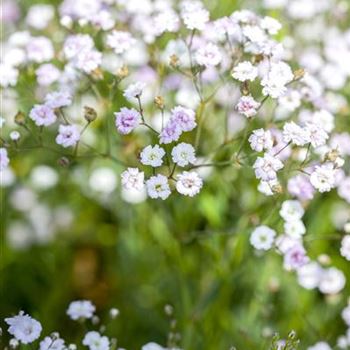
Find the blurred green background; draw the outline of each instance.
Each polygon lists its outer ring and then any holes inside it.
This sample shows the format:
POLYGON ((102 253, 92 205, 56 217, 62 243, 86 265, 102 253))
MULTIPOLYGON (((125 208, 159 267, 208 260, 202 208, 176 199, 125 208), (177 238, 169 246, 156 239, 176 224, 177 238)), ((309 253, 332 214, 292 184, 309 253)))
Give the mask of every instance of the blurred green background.
MULTIPOLYGON (((99 316, 106 316, 110 307, 118 307, 121 316, 107 328, 107 335, 117 337, 119 346, 129 349, 138 349, 147 342, 154 341, 165 345, 170 325, 163 309, 166 304, 172 305, 182 339, 181 346, 186 350, 213 349, 229 349, 231 345, 239 349, 266 349, 274 331, 284 336, 294 329, 302 341, 302 349, 322 339, 332 343, 346 330, 340 315, 350 291, 349 284, 340 296, 326 297, 315 291, 307 291, 298 286, 295 275, 283 270, 281 257, 272 251, 263 255, 255 254, 249 243, 250 232, 260 220, 278 230, 284 227, 278 216, 279 204, 288 197, 284 194, 272 198, 263 196, 256 191, 257 182, 250 168, 225 168, 215 171, 206 181, 203 191, 195 199, 173 196, 166 201, 148 201, 133 205, 123 201, 118 190, 105 202, 91 194, 86 183, 91 170, 102 165, 110 166, 118 174, 125 169, 106 160, 94 160, 81 167, 77 163, 66 169, 57 165, 58 156, 39 151, 17 155, 12 164, 17 176, 16 184, 1 190, 1 270, 0 319, 23 309, 44 324, 44 335, 56 330, 66 339, 73 339, 83 330, 66 316, 65 311, 70 301, 77 299, 91 299, 97 306, 99 316), (9 198, 15 187, 28 185, 30 171, 36 164, 46 164, 56 168, 59 174, 59 184, 53 189, 37 192, 38 199, 50 207, 67 205, 73 215, 73 224, 55 234, 55 239, 47 243, 35 244, 20 250, 13 249, 7 244, 6 230, 9 224, 23 215, 11 207, 9 198), (79 183, 70 175, 78 170, 79 183)), ((305 244, 312 259, 326 252, 331 257, 332 265, 340 268, 350 280, 349 264, 339 254, 339 241, 319 239, 336 233, 332 219, 344 203, 333 193, 315 197, 304 218, 310 240, 305 244)), ((225 15, 242 6, 257 10, 264 14, 259 1, 226 1, 206 1, 215 17, 225 15)), ((19 83, 18 109, 28 111, 32 103, 31 94, 34 82, 29 72, 19 83)), ((210 122, 203 135, 208 141, 202 148, 203 155, 218 142, 210 134, 210 122)), ((119 94, 113 104, 113 110, 126 103, 119 94)), ((126 146, 115 139, 113 145, 117 154, 126 146)), ((34 1, 20 1, 23 10, 34 1)), ((53 4, 57 1, 39 1, 53 4)), ((44 136, 52 139, 54 133, 44 136)))

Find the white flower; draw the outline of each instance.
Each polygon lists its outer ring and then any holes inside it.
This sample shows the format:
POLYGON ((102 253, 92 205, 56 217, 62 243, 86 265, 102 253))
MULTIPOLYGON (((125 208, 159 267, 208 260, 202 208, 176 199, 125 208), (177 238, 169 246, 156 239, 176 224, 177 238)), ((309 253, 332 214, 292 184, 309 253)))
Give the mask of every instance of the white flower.
POLYGON ((45 63, 47 64, 43 64, 36 69, 35 74, 36 72, 37 80, 38 84, 44 86, 48 86, 52 84, 58 80, 60 76, 61 72, 60 71, 57 67, 50 63, 45 63))
POLYGON ((328 343, 321 341, 323 342, 319 342, 310 347, 307 348, 307 350, 332 350, 328 343))
POLYGON ((31 110, 29 116, 35 123, 38 126, 48 126, 54 123, 56 123, 55 122, 57 118, 53 110, 49 106, 45 105, 35 105, 31 110))
POLYGON ((313 113, 312 118, 312 123, 314 123, 318 125, 323 128, 326 132, 331 132, 334 128, 335 124, 334 120, 335 118, 331 113, 326 110, 323 109, 313 113))
POLYGON ((341 243, 340 254, 349 261, 350 261, 350 235, 347 235, 343 237, 341 243))
POLYGON ((338 195, 349 203, 350 203, 350 177, 345 177, 347 178, 342 179, 338 186, 338 195))
POLYGON ((265 131, 264 129, 258 129, 253 131, 248 140, 252 149, 258 152, 262 152, 264 150, 270 150, 273 146, 273 141, 271 133, 269 130, 265 131))
POLYGON ((20 139, 21 135, 18 131, 15 130, 9 133, 11 134, 9 135, 11 140, 14 141, 18 141, 20 139))
POLYGON ((28 13, 26 17, 26 23, 36 29, 41 30, 46 28, 51 20, 53 19, 54 15, 54 7, 51 5, 37 4, 39 5, 34 5, 30 7, 28 13))
POLYGON ((125 52, 131 48, 135 43, 136 41, 129 32, 123 31, 117 31, 115 30, 107 36, 107 45, 113 49, 114 49, 115 53, 117 54, 121 54, 125 52))
POLYGON ((276 232, 272 229, 267 226, 263 225, 262 225, 255 228, 250 237, 250 242, 252 246, 256 249, 261 250, 269 250, 273 246, 275 235, 276 237, 276 232))
POLYGON ((267 37, 266 34, 259 26, 255 25, 246 25, 248 26, 244 26, 242 31, 245 37, 252 42, 260 45, 266 42, 267 37))
POLYGON ((151 342, 149 343, 148 343, 142 346, 141 350, 165 350, 167 349, 163 347, 156 343, 152 342, 151 342))
POLYGON ((221 61, 222 60, 222 56, 218 47, 219 46, 217 46, 211 43, 209 43, 204 46, 199 48, 196 53, 195 56, 196 62, 200 65, 206 66, 207 67, 214 66, 218 65, 221 61))
POLYGON ((159 13, 154 17, 154 23, 156 31, 157 34, 160 35, 166 31, 171 32, 175 32, 179 30, 179 27, 180 23, 179 18, 175 11, 174 11, 170 8, 166 9, 159 13))
POLYGON ((300 202, 296 200, 287 200, 283 202, 281 209, 279 213, 282 218, 287 222, 299 220, 301 219, 305 212, 300 202))
POLYGON ((130 190, 135 189, 139 191, 141 191, 144 187, 144 173, 142 172, 137 168, 128 168, 128 169, 124 171, 121 175, 121 181, 122 185, 126 190, 130 190))
POLYGON ((205 24, 209 21, 209 12, 205 9, 200 1, 191 1, 182 2, 181 7, 181 16, 187 29, 193 30, 196 29, 201 31, 205 28, 205 24))
POLYGON ((239 100, 236 106, 237 112, 244 115, 248 118, 255 116, 257 113, 258 108, 260 107, 260 103, 254 100, 254 98, 250 96, 242 96, 239 100))
POLYGON ((117 186, 117 178, 115 174, 114 170, 108 167, 103 166, 97 168, 92 171, 90 176, 89 177, 89 187, 94 191, 106 194, 112 193, 116 188, 117 186))
POLYGON ((38 36, 40 37, 31 37, 26 47, 27 55, 28 60, 33 62, 40 63, 51 60, 54 56, 54 49, 52 43, 48 38, 43 36, 38 36))
POLYGON ((300 245, 302 243, 301 240, 295 237, 292 237, 285 234, 283 234, 278 236, 275 243, 277 248, 278 252, 282 254, 285 254, 290 250, 296 245, 300 245))
POLYGON ((277 171, 283 168, 283 163, 277 158, 276 158, 269 154, 264 154, 264 156, 262 157, 258 157, 253 166, 255 170, 255 174, 257 178, 266 181, 275 180, 277 176, 277 171))
POLYGON ((308 137, 311 143, 311 144, 314 148, 318 147, 323 146, 325 145, 327 140, 329 137, 327 133, 320 125, 313 123, 306 123, 306 130, 308 134, 308 137))
POLYGON ((27 315, 22 311, 17 315, 10 318, 6 318, 5 321, 10 327, 8 328, 8 332, 12 335, 19 341, 24 344, 29 344, 38 339, 40 335, 42 330, 42 326, 39 322, 28 315, 27 315))
POLYGON ((303 235, 305 234, 306 230, 304 223, 300 220, 295 220, 291 221, 288 221, 284 223, 284 230, 286 234, 292 237, 299 238, 303 235))
POLYGON ((182 173, 177 175, 176 190, 181 194, 192 197, 198 194, 200 191, 203 185, 203 181, 197 173, 193 171, 189 172, 185 171, 182 173))
POLYGON ((311 183, 315 189, 322 193, 325 192, 329 192, 335 185, 335 171, 333 168, 332 164, 328 163, 318 166, 316 166, 314 171, 311 173, 310 180, 311 183))
POLYGON ((350 304, 345 308, 343 309, 341 315, 344 321, 347 325, 349 328, 350 326, 350 304))
POLYGON ((298 146, 303 146, 309 142, 311 141, 309 133, 303 128, 293 122, 289 122, 284 124, 283 131, 283 141, 287 143, 290 142, 298 146))
POLYGON ((93 40, 90 35, 86 34, 77 34, 75 35, 71 35, 66 39, 64 43, 63 50, 65 57, 70 60, 71 59, 75 58, 77 56, 82 52, 86 51, 90 51, 94 48, 94 44, 93 40))
POLYGON ((75 301, 71 302, 69 306, 67 311, 67 315, 73 320, 84 319, 88 319, 92 318, 96 308, 95 307, 89 300, 83 300, 81 301, 75 301))
POLYGON ((255 80, 258 74, 258 69, 254 66, 248 61, 244 61, 235 66, 233 70, 232 75, 233 78, 243 82, 248 80, 252 81, 255 80))
POLYGON ((303 288, 308 289, 313 289, 318 287, 322 274, 323 270, 320 265, 316 262, 311 262, 309 263, 304 265, 298 268, 297 271, 298 282, 303 288))
POLYGON ((332 267, 327 269, 323 272, 319 286, 319 289, 322 293, 327 294, 336 294, 340 292, 344 287, 346 282, 345 276, 344 276, 343 272, 334 267, 332 267))
POLYGON ((72 104, 72 97, 70 93, 66 91, 54 91, 56 92, 48 93, 45 97, 45 105, 46 105, 52 109, 54 109, 68 106, 72 104))
POLYGON ((169 197, 171 193, 167 177, 163 175, 159 174, 155 176, 153 176, 148 180, 146 182, 147 191, 148 195, 152 198, 160 198, 164 200, 169 197))
POLYGON ((80 139, 80 133, 77 126, 75 125, 60 125, 59 128, 59 133, 56 138, 56 143, 66 148, 72 146, 76 145, 77 143, 80 139))
POLYGON ((135 82, 137 83, 130 84, 125 90, 123 94, 123 96, 129 100, 131 100, 140 96, 141 96, 142 92, 146 85, 145 83, 141 82, 135 82))
POLYGON ((15 86, 17 83, 19 72, 18 70, 8 63, 0 63, 0 86, 4 88, 6 88, 10 86, 15 86))
POLYGON ((163 164, 163 160, 162 159, 166 153, 163 148, 162 148, 158 145, 153 146, 149 145, 143 149, 140 155, 140 159, 141 163, 145 165, 149 165, 153 167, 158 167, 162 165, 163 164))
POLYGON ((93 50, 85 50, 81 52, 77 55, 72 63, 73 63, 76 68, 85 72, 86 73, 90 73, 95 70, 101 65, 102 59, 102 53, 96 50, 92 49, 93 50))
POLYGON ((110 348, 110 343, 108 337, 104 336, 101 336, 99 332, 93 331, 89 331, 91 332, 86 333, 84 338, 82 342, 84 346, 88 346, 90 350, 109 350, 110 348))
POLYGON ((264 96, 269 95, 273 98, 278 98, 284 95, 288 91, 285 85, 293 80, 294 76, 291 69, 289 65, 281 61, 277 63, 272 63, 270 69, 266 75, 262 78, 261 84, 263 87, 263 92, 264 96))
POLYGON ((57 338, 59 339, 54 339, 50 337, 46 336, 40 343, 40 349, 38 350, 64 350, 66 349, 65 344, 63 339, 57 338))
POLYGON ((282 27, 281 23, 277 20, 271 17, 267 16, 265 16, 261 21, 260 26, 268 32, 268 34, 273 35, 277 34, 278 32, 282 27))
POLYGON ((181 143, 179 144, 173 148, 171 153, 173 162, 177 164, 178 166, 183 167, 187 166, 189 164, 194 164, 196 161, 195 151, 192 145, 187 143, 181 143))
POLYGON ((9 160, 7 150, 6 148, 1 147, 0 150, 0 171, 3 171, 6 167, 7 169, 8 163, 9 165, 9 160))

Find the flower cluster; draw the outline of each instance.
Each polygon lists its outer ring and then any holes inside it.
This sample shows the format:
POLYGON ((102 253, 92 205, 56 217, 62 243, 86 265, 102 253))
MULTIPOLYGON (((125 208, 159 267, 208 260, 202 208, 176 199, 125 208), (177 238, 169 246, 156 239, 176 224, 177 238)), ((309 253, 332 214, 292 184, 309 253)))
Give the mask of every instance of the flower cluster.
MULTIPOLYGON (((12 317, 5 318, 5 322, 8 326, 8 333, 13 337, 9 342, 10 348, 15 349, 22 344, 36 344, 37 340, 39 343, 38 350, 76 350, 80 347, 78 343, 68 343, 61 337, 59 333, 55 332, 39 341, 42 331, 42 326, 40 322, 21 311, 18 314, 12 317)), ((125 350, 118 346, 117 338, 111 338, 104 334, 107 324, 103 324, 99 317, 95 314, 96 308, 94 304, 89 300, 78 300, 70 303, 67 313, 71 320, 84 323, 84 329, 89 328, 82 337, 81 344, 91 350, 108 350, 112 349, 121 350, 125 350), (91 327, 98 327, 99 330, 89 329, 91 327), (85 321, 91 320, 89 324, 85 321)), ((150 342, 142 346, 142 350, 167 350, 169 347, 163 347, 154 342, 150 342)), ((109 311, 109 323, 116 319, 119 315, 119 310, 112 307, 109 311)), ((170 348, 180 350, 178 347, 174 347, 175 343, 170 348)), ((170 306, 165 308, 167 311, 170 306)))

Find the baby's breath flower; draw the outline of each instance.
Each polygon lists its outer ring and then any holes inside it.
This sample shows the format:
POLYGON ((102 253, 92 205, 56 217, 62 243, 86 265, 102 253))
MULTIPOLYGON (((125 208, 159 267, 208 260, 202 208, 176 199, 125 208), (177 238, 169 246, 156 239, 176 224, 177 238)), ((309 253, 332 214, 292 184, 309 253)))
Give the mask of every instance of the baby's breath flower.
POLYGON ((153 198, 160 198, 164 200, 169 197, 171 193, 167 177, 163 175, 159 174, 157 175, 152 177, 146 181, 147 192, 150 197, 153 198))
POLYGON ((200 191, 203 185, 203 181, 197 173, 193 171, 189 172, 185 171, 182 173, 177 175, 176 190, 181 194, 192 197, 198 194, 200 191))
POLYGON ((192 145, 185 143, 180 143, 172 149, 171 155, 174 163, 181 167, 184 167, 189 164, 195 164, 196 160, 195 153, 195 151, 192 145))
POLYGON ((153 146, 149 145, 143 149, 140 155, 140 159, 141 163, 145 165, 149 165, 153 167, 157 167, 161 166, 163 163, 162 157, 163 158, 165 154, 165 150, 158 145, 153 146))

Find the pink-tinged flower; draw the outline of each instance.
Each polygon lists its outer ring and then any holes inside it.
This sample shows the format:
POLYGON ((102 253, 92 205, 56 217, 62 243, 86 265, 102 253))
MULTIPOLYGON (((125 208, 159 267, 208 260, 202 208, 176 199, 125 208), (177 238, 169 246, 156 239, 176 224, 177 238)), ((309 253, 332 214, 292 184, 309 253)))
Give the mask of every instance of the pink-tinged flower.
POLYGON ((209 43, 203 47, 199 48, 195 55, 196 62, 200 65, 202 65, 208 67, 214 66, 218 65, 221 61, 222 59, 222 55, 218 47, 219 46, 217 46, 211 43, 209 43))
POLYGON ((48 38, 41 36, 39 37, 33 37, 28 43, 26 47, 27 55, 28 60, 33 62, 40 63, 51 60, 54 56, 54 50, 53 46, 51 42, 48 38))
POLYGON ((191 109, 180 106, 177 106, 172 109, 171 113, 171 122, 175 123, 180 127, 181 131, 186 132, 193 130, 197 125, 195 119, 195 112, 191 109))
POLYGON ((309 142, 311 141, 310 138, 308 131, 300 126, 293 122, 289 122, 284 125, 283 130, 283 141, 287 143, 290 142, 298 146, 303 146, 309 142))
POLYGON ((36 71, 37 80, 39 85, 46 86, 50 85, 58 80, 60 76, 60 71, 57 67, 52 64, 48 63, 49 64, 44 64, 39 67, 36 71))
POLYGON ((253 166, 255 170, 255 174, 257 178, 262 180, 264 181, 268 181, 276 179, 277 175, 277 171, 283 168, 283 163, 277 158, 276 158, 269 154, 266 154, 262 157, 258 157, 253 166))
POLYGON ((0 171, 4 170, 8 166, 9 162, 8 154, 6 148, 2 148, 4 147, 0 148, 0 171))
POLYGON ((102 59, 102 53, 94 49, 93 50, 89 50, 83 51, 77 55, 73 62, 74 66, 79 69, 85 72, 86 73, 90 73, 96 69, 101 65, 102 59))
POLYGON ((322 193, 331 191, 331 189, 335 187, 335 185, 336 177, 335 179, 336 172, 331 163, 327 163, 319 166, 316 166, 314 171, 311 173, 310 180, 311 183, 315 189, 322 193))
POLYGON ((258 75, 258 69, 254 66, 248 61, 243 61, 245 62, 241 62, 236 66, 235 66, 232 73, 232 77, 242 82, 247 81, 254 81, 258 75))
POLYGON ((206 24, 209 20, 209 12, 205 9, 200 1, 194 1, 183 1, 181 4, 181 16, 183 20, 185 25, 188 29, 192 30, 196 29, 200 31, 204 29, 206 24))
POLYGON ((66 58, 70 60, 79 54, 84 51, 90 51, 94 48, 94 43, 92 39, 89 35, 85 34, 76 34, 78 35, 74 35, 68 36, 68 37, 65 41, 63 48, 63 52, 64 52, 66 58))
POLYGON ((121 175, 121 182, 123 187, 127 190, 131 190, 135 189, 139 191, 141 191, 144 187, 144 173, 142 172, 137 168, 128 168, 128 169, 124 171, 121 175))
POLYGON ((169 197, 171 193, 167 177, 163 175, 159 174, 155 176, 153 176, 148 180, 146 182, 147 192, 150 197, 155 199, 156 198, 160 198, 164 200, 169 197))
POLYGON ((288 184, 288 190, 290 194, 296 197, 301 201, 308 200, 312 199, 314 195, 315 190, 314 189, 310 182, 308 177, 304 175, 296 175, 296 176, 289 179, 288 184))
POLYGON ((306 130, 309 135, 309 138, 312 146, 315 148, 325 145, 327 140, 329 137, 327 133, 321 126, 321 125, 313 123, 306 123, 306 130))
POLYGON ((203 185, 203 181, 197 173, 193 171, 189 172, 185 171, 184 172, 178 175, 177 176, 176 188, 179 193, 188 196, 192 197, 198 194, 200 191, 203 185))
POLYGON ((117 31, 115 30, 107 36, 107 45, 111 48, 113 49, 116 54, 121 54, 125 52, 131 48, 135 43, 136 41, 129 32, 123 31, 117 31))
POLYGON ((248 118, 255 116, 257 113, 258 108, 260 107, 260 103, 254 100, 254 98, 250 96, 242 96, 238 102, 236 106, 237 112, 244 115, 248 118))
POLYGON ((76 145, 76 144, 80 139, 80 133, 77 126, 75 125, 60 125, 59 128, 59 133, 56 138, 56 143, 66 148, 72 146, 76 145))
POLYGON ((172 120, 169 120, 169 121, 161 132, 159 136, 160 141, 158 141, 162 144, 168 144, 170 143, 178 140, 182 132, 181 128, 180 128, 179 124, 172 120))
POLYGON ((273 146, 273 141, 272 136, 269 130, 265 131, 264 129, 257 129, 253 131, 248 140, 252 149, 258 152, 262 152, 264 150, 270 150, 273 146))
POLYGON ((47 94, 45 98, 45 104, 49 107, 53 109, 64 107, 71 105, 72 101, 72 97, 70 93, 66 91, 58 91, 47 94))
POLYGON ((56 123, 55 122, 57 118, 53 110, 48 106, 44 104, 45 105, 35 105, 30 112, 29 117, 34 121, 37 126, 48 126, 54 123, 56 123))
POLYGON ((113 114, 116 116, 115 123, 118 130, 121 134, 128 134, 136 128, 140 123, 141 117, 138 111, 134 109, 129 109, 124 107, 118 112, 113 114))
POLYGON ((284 267, 288 270, 296 270, 309 262, 309 258, 307 257, 306 252, 304 248, 301 244, 296 244, 286 252, 284 256, 284 267))

